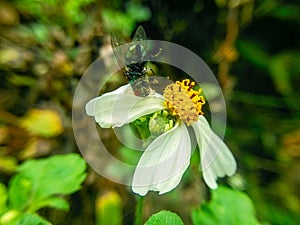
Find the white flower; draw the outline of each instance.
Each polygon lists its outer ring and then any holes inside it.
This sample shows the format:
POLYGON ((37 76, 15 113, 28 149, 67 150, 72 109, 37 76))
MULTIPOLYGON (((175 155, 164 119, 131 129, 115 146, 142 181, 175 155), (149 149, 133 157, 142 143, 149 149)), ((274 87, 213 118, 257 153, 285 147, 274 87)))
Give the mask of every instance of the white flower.
POLYGON ((201 167, 205 183, 212 189, 218 188, 216 181, 218 177, 231 176, 236 172, 236 162, 232 154, 226 145, 211 129, 201 110, 204 100, 202 96, 199 96, 201 90, 197 91, 192 90, 195 83, 185 80, 168 86, 164 92, 164 96, 157 94, 152 94, 146 98, 142 98, 134 95, 129 85, 125 85, 114 91, 95 98, 86 104, 86 111, 88 115, 94 116, 97 123, 103 128, 118 127, 131 122, 143 116, 165 109, 169 110, 173 114, 176 119, 175 125, 170 129, 153 140, 143 153, 139 161, 134 174, 132 185, 133 191, 141 195, 146 195, 148 191, 157 191, 161 194, 168 192, 175 188, 179 183, 190 162, 191 152, 191 141, 187 126, 192 125, 200 151, 201 161, 201 167))

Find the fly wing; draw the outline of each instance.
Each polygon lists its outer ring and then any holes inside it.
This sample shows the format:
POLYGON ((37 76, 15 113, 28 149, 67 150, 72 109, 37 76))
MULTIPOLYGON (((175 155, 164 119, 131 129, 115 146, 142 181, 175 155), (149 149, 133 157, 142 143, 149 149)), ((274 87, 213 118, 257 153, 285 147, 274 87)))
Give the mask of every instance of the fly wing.
POLYGON ((136 60, 141 61, 147 61, 148 51, 148 42, 146 39, 146 33, 143 27, 141 26, 139 26, 136 31, 134 36, 133 37, 131 46, 135 46, 134 48, 136 52, 134 52, 135 56, 136 56, 136 60), (137 45, 136 42, 139 42, 137 45))
POLYGON ((120 66, 122 68, 126 66, 125 61, 126 49, 123 47, 119 47, 125 44, 127 44, 126 40, 124 38, 117 34, 112 33, 111 36, 111 44, 114 54, 114 55, 120 66))
POLYGON ((135 34, 132 40, 132 42, 142 41, 146 40, 146 33, 143 27, 141 26, 140 25, 137 29, 135 34))

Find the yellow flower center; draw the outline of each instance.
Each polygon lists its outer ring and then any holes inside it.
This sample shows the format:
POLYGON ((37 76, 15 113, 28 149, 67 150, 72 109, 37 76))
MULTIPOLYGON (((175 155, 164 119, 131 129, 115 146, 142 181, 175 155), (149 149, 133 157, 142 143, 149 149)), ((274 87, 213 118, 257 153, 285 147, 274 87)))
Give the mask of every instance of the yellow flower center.
POLYGON ((184 121, 187 126, 191 125, 191 123, 198 120, 198 116, 204 114, 202 111, 202 107, 205 103, 203 96, 200 96, 202 89, 196 91, 192 89, 195 85, 195 82, 191 82, 188 78, 182 81, 183 82, 176 81, 176 83, 168 85, 164 90, 163 94, 167 108, 169 108, 173 115, 177 115, 183 121, 184 121))

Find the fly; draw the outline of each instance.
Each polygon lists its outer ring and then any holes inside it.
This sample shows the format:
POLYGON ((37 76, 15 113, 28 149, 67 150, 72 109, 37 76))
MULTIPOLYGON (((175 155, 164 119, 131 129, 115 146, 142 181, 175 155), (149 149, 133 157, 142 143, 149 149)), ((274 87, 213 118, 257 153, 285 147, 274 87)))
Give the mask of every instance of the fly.
POLYGON ((136 96, 144 97, 148 96, 151 92, 151 88, 149 80, 147 76, 149 72, 147 69, 147 56, 148 58, 147 49, 146 34, 144 29, 141 25, 137 29, 135 34, 127 50, 123 47, 119 47, 127 43, 124 38, 115 34, 111 34, 111 43, 115 58, 116 58, 119 64, 122 69, 122 71, 132 87, 133 91, 136 96))

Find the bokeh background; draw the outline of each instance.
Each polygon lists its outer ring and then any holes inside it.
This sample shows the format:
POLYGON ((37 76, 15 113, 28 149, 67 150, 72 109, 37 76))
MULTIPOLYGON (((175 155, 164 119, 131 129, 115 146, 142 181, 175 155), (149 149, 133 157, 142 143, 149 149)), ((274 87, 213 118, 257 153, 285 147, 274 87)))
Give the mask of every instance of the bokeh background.
MULTIPOLYGON (((138 25, 143 25, 149 39, 169 41, 184 46, 199 55, 210 67, 221 85, 226 100, 228 121, 225 141, 230 147, 238 162, 238 174, 230 179, 224 179, 219 182, 247 193, 253 202, 258 220, 267 224, 282 225, 300 224, 300 163, 300 28, 300 6, 298 0, 225 0, 151 1, 133 0, 129 1, 115 0, 110 1, 96 0, 16 0, 8 1, 0 0, 0 181, 7 185, 21 163, 29 159, 74 152, 79 153, 73 135, 71 120, 73 95, 80 78, 91 63, 110 49, 110 32, 120 33, 129 40, 138 25)), ((71 211, 67 212, 46 208, 38 212, 54 224, 95 224, 104 204, 112 204, 121 210, 120 218, 123 224, 132 224, 135 208, 135 197, 130 188, 112 182, 103 178, 88 167, 88 175, 80 191, 67 197, 71 205, 71 211)), ((145 218, 162 209, 166 209, 178 213, 186 224, 192 224, 191 210, 208 200, 210 195, 201 178, 198 168, 199 159, 195 156, 180 186, 174 191, 162 196, 152 193, 145 198, 145 218)), ((103 142, 114 143, 112 152, 119 157, 130 160, 131 156, 121 150, 125 147, 118 143, 110 129, 102 132, 103 142)), ((108 89, 113 89, 127 82, 121 74, 107 83, 108 89)))

